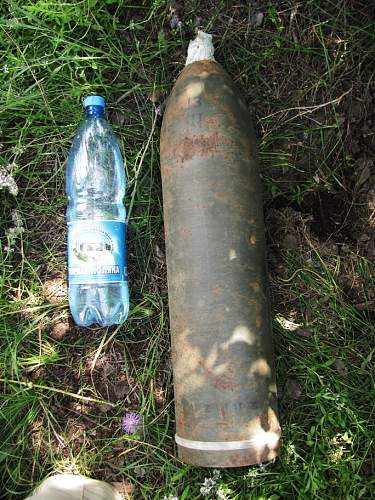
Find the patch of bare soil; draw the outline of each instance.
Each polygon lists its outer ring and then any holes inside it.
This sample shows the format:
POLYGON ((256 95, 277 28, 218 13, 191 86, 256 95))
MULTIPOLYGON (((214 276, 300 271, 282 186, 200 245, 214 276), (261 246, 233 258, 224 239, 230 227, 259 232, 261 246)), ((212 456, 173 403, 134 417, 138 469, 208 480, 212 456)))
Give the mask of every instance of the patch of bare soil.
POLYGON ((279 248, 299 249, 307 252, 306 247, 315 248, 328 262, 339 255, 342 262, 341 270, 338 280, 344 293, 358 310, 373 309, 374 290, 365 286, 354 274, 357 266, 356 257, 364 257, 371 261, 375 260, 375 170, 372 134, 367 130, 374 120, 372 95, 359 104, 353 98, 342 107, 345 136, 338 134, 344 142, 346 149, 341 150, 336 162, 345 162, 345 155, 350 155, 351 160, 350 165, 340 172, 340 180, 341 188, 324 185, 323 181, 313 190, 307 190, 299 201, 291 201, 286 195, 278 197, 267 205, 267 228, 269 237, 271 261, 274 270, 283 266, 283 258, 279 248))
MULTIPOLYGON (((371 286, 371 276, 365 277, 358 273, 358 260, 363 252, 367 257, 368 249, 368 241, 364 242, 362 237, 354 238, 349 234, 349 229, 343 230, 337 230, 337 225, 332 226, 330 221, 328 235, 320 229, 316 232, 317 217, 288 207, 286 208, 269 210, 267 216, 267 225, 269 240, 269 268, 277 310, 299 310, 301 306, 299 297, 294 296, 289 287, 280 287, 280 280, 290 279, 290 272, 285 259, 288 252, 292 252, 294 257, 300 264, 302 269, 308 266, 322 272, 322 262, 332 274, 340 288, 343 295, 357 310, 369 312, 373 310, 372 306, 375 295, 375 291, 371 286), (340 266, 337 274, 337 256, 340 256, 340 266)), ((356 226, 359 234, 367 234, 362 231, 368 231, 368 224, 365 218, 361 224, 357 219, 356 226)), ((303 292, 305 301, 309 298, 314 301, 315 292, 306 288, 303 292)), ((336 222, 341 214, 331 213, 336 222)))
MULTIPOLYGON (((47 459, 51 446, 60 460, 68 459, 72 452, 77 453, 84 448, 86 452, 95 453, 97 440, 108 439, 121 433, 121 415, 128 411, 136 411, 139 407, 139 389, 137 379, 125 370, 125 362, 123 356, 123 348, 119 342, 113 342, 112 346, 104 352, 92 351, 88 356, 86 350, 74 345, 82 333, 78 328, 71 326, 69 340, 72 347, 65 350, 65 358, 63 364, 55 363, 29 373, 30 380, 36 382, 48 380, 50 384, 72 394, 80 394, 81 389, 85 387, 85 395, 103 402, 87 401, 67 395, 51 393, 51 398, 49 408, 53 417, 48 428, 55 431, 46 437, 47 422, 35 429, 33 440, 38 441, 39 454, 47 459)), ((119 451, 113 447, 106 456, 102 456, 98 468, 103 462, 107 463, 107 470, 105 476, 107 480, 115 480, 116 476, 111 467, 118 467, 118 457, 119 451)), ((120 451, 124 451, 123 446, 120 451)))

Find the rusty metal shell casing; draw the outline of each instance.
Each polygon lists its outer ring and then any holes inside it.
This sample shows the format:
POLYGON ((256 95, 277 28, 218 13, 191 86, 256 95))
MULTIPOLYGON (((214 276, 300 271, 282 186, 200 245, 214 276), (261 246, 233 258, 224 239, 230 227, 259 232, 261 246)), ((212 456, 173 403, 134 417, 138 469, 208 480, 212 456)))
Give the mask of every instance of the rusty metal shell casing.
POLYGON ((280 430, 277 414, 272 341, 266 280, 264 227, 261 189, 257 164, 254 134, 248 111, 230 78, 216 61, 198 61, 190 64, 182 71, 169 98, 161 132, 161 158, 168 279, 176 417, 176 438, 180 460, 203 467, 230 467, 243 466, 273 459, 277 455, 280 430))

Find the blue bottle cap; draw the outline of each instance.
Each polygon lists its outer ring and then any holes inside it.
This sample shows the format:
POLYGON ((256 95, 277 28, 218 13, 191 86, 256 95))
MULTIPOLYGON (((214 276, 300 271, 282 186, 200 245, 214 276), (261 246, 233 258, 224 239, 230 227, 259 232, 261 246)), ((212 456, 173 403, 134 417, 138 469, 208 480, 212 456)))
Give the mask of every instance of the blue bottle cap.
POLYGON ((88 95, 90 96, 86 96, 84 100, 84 108, 88 107, 89 106, 100 106, 104 108, 105 108, 105 100, 102 96, 96 95, 88 95))

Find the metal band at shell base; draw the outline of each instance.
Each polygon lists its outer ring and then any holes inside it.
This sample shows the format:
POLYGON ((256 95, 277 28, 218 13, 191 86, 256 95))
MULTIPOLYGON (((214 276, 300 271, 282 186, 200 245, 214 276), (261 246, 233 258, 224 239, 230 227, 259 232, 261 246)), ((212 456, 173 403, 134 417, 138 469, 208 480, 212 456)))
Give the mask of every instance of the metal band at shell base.
POLYGON ((262 433, 248 440, 238 441, 228 441, 208 442, 196 441, 185 439, 175 435, 175 440, 178 446, 179 458, 184 461, 202 467, 237 467, 255 464, 272 460, 276 458, 278 454, 279 444, 279 433, 271 431, 268 432, 264 431, 262 433))
POLYGON ((279 433, 262 431, 259 435, 248 440, 236 441, 219 441, 215 442, 205 441, 195 441, 179 437, 176 433, 175 440, 177 444, 186 448, 208 451, 224 451, 240 450, 252 448, 252 449, 267 446, 270 448, 274 448, 279 443, 279 433))

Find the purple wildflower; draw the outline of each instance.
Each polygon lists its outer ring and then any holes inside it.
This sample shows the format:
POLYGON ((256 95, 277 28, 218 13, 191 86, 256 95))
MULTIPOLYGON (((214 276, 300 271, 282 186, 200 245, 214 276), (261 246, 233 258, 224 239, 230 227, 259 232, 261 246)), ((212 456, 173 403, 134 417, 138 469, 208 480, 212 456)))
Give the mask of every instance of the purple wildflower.
POLYGON ((122 420, 122 429, 128 434, 132 434, 136 433, 139 428, 142 424, 142 418, 139 414, 132 412, 128 413, 126 413, 122 420))

